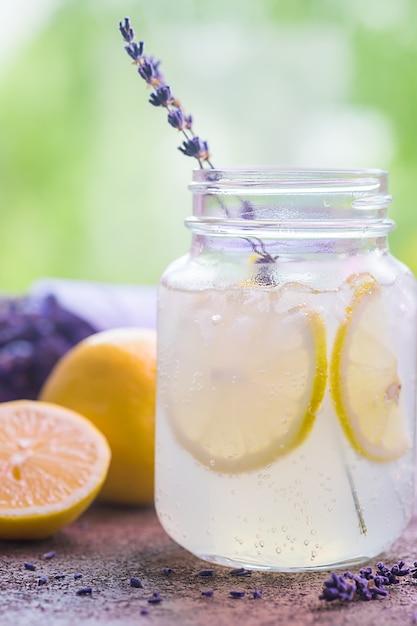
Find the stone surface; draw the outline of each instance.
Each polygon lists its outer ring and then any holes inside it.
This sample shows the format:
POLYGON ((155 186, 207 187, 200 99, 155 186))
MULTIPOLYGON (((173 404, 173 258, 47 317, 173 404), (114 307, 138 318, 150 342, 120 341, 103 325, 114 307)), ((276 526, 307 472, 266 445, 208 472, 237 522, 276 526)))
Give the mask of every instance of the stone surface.
MULTIPOLYGON (((390 587, 388 597, 369 602, 325 603, 318 599, 324 580, 329 576, 326 572, 291 574, 255 572, 249 577, 232 577, 229 569, 204 563, 179 547, 169 539, 160 526, 152 509, 144 510, 125 510, 95 505, 80 519, 50 539, 39 542, 0 542, 0 626, 63 626, 94 625, 129 626, 145 624, 157 626, 194 626, 243 624, 249 626, 274 626, 278 624, 334 626, 383 626, 398 623, 404 625, 417 623, 417 582, 410 578, 390 587), (204 578, 197 576, 199 570, 213 568, 215 576, 204 578), (236 599, 230 597, 230 590, 246 591, 245 597, 236 599), (141 578, 143 588, 135 588, 130 585, 131 577, 141 578), (158 605, 147 602, 157 591, 163 600, 158 605), (84 587, 92 587, 91 595, 79 596, 76 591, 84 587), (35 563, 36 571, 25 570, 24 561, 35 563), (263 590, 263 598, 253 599, 253 589, 263 590), (214 589, 213 597, 201 596, 204 589, 214 589), (57 554, 47 560, 42 556, 53 549, 57 554), (37 583, 42 576, 47 578, 46 584, 37 583), (163 568, 171 568, 173 573, 164 573, 163 568), (65 578, 55 579, 58 574, 65 574, 65 578), (83 574, 80 578, 73 578, 76 573, 83 574)), ((417 558, 417 519, 389 551, 380 557, 388 566, 403 558, 409 566, 417 558)))

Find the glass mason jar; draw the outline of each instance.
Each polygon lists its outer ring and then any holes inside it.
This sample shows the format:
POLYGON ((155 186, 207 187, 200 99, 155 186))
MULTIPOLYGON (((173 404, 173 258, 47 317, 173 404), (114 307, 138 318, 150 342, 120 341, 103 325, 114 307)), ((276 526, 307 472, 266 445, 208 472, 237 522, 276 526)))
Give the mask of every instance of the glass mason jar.
POLYGON ((278 169, 195 170, 192 185, 194 211, 185 223, 192 233, 191 252, 169 266, 159 284, 156 452, 156 509, 166 532, 183 547, 205 560, 231 566, 283 571, 326 568, 358 563, 379 554, 401 533, 411 517, 414 497, 416 380, 417 284, 411 272, 389 253, 387 238, 395 223, 388 218, 387 172, 380 171, 285 171, 278 169))

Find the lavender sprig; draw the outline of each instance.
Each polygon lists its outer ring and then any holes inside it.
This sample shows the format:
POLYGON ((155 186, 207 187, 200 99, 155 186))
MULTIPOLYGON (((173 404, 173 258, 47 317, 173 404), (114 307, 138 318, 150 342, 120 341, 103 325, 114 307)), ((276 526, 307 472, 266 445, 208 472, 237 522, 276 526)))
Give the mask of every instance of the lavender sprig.
POLYGON ((154 106, 165 108, 168 113, 168 123, 182 133, 184 137, 183 144, 178 148, 184 155, 196 158, 201 169, 206 164, 213 169, 210 157, 208 143, 195 135, 192 127, 193 119, 191 115, 186 115, 179 101, 172 95, 170 87, 165 83, 164 78, 159 69, 160 61, 155 61, 153 57, 144 54, 144 41, 135 42, 135 32, 131 25, 129 17, 125 17, 123 21, 119 21, 119 29, 125 44, 125 51, 137 67, 138 72, 141 77, 153 90, 148 101, 154 106))

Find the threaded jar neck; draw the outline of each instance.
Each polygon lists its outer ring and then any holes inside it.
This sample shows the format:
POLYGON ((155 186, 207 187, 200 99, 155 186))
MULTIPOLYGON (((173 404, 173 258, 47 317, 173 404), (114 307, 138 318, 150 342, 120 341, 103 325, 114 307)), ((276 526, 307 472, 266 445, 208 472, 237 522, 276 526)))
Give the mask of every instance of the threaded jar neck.
POLYGON ((323 170, 315 169, 297 170, 273 168, 229 168, 214 170, 201 169, 193 171, 193 180, 189 187, 193 194, 193 216, 186 220, 186 224, 194 233, 231 236, 241 233, 256 235, 273 231, 275 237, 292 238, 307 236, 316 238, 373 237, 384 236, 396 226, 387 216, 391 197, 388 193, 388 173, 381 170, 323 170))

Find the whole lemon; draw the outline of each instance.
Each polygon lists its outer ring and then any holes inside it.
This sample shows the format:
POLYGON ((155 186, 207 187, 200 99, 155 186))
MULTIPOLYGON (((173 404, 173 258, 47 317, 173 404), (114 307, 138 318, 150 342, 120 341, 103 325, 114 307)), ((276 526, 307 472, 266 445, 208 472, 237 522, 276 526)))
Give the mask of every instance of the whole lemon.
POLYGON ((156 368, 156 330, 141 328, 119 328, 99 332, 78 343, 58 361, 45 383, 40 393, 39 400, 58 404, 78 412, 90 420, 107 437, 112 453, 112 457, 108 475, 99 496, 101 500, 114 503, 134 505, 149 503, 153 500, 154 476, 154 436, 156 368))

